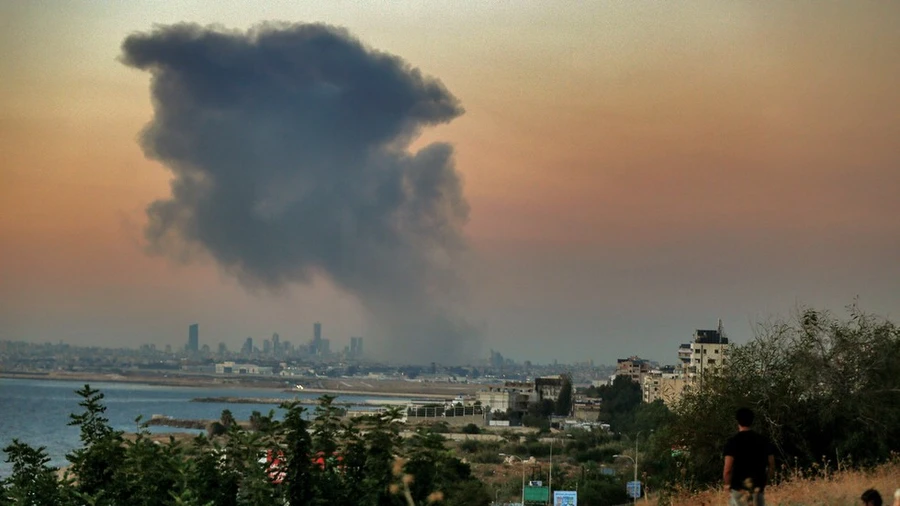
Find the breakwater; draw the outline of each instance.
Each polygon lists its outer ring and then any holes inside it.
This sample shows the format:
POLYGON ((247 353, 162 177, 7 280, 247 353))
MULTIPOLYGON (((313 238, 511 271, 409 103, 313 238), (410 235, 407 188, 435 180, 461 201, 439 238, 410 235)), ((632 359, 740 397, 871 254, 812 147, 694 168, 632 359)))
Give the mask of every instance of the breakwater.
POLYGON ((162 426, 189 429, 206 429, 207 427, 213 420, 198 419, 178 419, 170 417, 156 415, 145 423, 149 426, 162 426))
MULTIPOLYGON (((255 397, 236 397, 226 396, 224 397, 199 397, 191 399, 191 402, 204 403, 248 404, 275 405, 280 405, 286 402, 296 402, 302 405, 307 405, 314 406, 319 404, 318 399, 293 399, 277 398, 255 397)), ((332 404, 336 406, 347 407, 354 405, 354 403, 346 402, 333 402, 332 404)))

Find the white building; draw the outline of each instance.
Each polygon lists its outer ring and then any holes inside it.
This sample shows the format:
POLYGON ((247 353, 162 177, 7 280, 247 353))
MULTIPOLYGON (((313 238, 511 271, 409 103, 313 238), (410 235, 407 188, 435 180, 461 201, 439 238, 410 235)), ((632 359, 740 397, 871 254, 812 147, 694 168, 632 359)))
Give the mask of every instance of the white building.
MULTIPOLYGON (((686 362, 682 361, 685 374, 690 377, 699 378, 721 372, 728 358, 731 347, 728 338, 724 336, 721 319, 717 330, 695 330, 693 341, 689 343, 690 355, 686 362)), ((683 351, 683 344, 679 351, 679 356, 686 355, 683 351)))
MULTIPOLYGON (((640 380, 643 402, 651 402, 660 399, 670 406, 677 402, 686 390, 696 385, 701 386, 706 378, 722 372, 727 362, 732 347, 725 335, 720 319, 716 330, 695 330, 692 341, 680 345, 677 352, 679 361, 677 369, 670 366, 665 370, 654 370, 643 373, 640 380)), ((625 365, 635 368, 633 364, 629 363, 625 365)))
POLYGON ((647 403, 651 403, 657 400, 662 400, 665 404, 671 408, 681 397, 685 390, 692 384, 693 380, 679 373, 666 373, 656 370, 643 376, 642 391, 643 401, 647 403))
POLYGON ((537 400, 537 395, 531 384, 523 383, 508 382, 502 387, 490 387, 486 390, 481 390, 476 393, 476 401, 480 402, 481 406, 485 408, 490 407, 491 412, 505 412, 509 410, 523 411, 527 410, 528 403, 537 400))
POLYGON ((232 374, 255 375, 273 375, 273 367, 261 366, 254 364, 237 364, 231 361, 216 364, 215 369, 216 374, 232 374))

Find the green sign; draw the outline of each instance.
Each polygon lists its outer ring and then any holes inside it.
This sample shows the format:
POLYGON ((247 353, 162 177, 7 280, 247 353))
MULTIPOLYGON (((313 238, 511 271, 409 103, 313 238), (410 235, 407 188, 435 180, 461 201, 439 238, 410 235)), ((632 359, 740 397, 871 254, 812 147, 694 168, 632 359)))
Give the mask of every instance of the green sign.
POLYGON ((547 502, 550 496, 549 487, 544 487, 526 486, 525 488, 524 499, 526 503, 531 502, 538 502, 543 504, 547 502))

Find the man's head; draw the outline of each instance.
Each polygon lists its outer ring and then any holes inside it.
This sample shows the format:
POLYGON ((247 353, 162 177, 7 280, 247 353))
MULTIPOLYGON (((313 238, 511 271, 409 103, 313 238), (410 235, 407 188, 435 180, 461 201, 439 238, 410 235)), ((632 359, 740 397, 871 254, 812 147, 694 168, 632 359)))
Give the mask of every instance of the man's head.
POLYGON ((881 497, 878 491, 874 489, 869 489, 862 493, 861 499, 866 506, 882 506, 883 502, 881 497))
POLYGON ((739 426, 745 428, 749 428, 752 426, 754 419, 754 415, 753 411, 748 408, 741 408, 737 410, 737 411, 735 416, 739 426))

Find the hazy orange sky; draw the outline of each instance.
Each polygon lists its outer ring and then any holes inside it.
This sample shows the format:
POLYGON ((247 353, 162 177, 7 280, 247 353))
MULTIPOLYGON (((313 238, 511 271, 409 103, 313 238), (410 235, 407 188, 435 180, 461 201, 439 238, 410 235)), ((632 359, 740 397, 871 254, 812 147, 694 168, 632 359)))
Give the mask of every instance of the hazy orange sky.
POLYGON ((250 293, 211 262, 178 263, 143 252, 145 207, 169 194, 170 171, 143 156, 136 137, 152 116, 148 76, 118 61, 125 36, 158 25, 186 21, 245 29, 261 21, 322 22, 346 27, 369 46, 399 56, 445 84, 467 111, 451 123, 425 132, 420 142, 452 142, 472 213, 466 231, 472 245, 466 265, 468 315, 484 332, 485 345, 515 359, 611 362, 630 353, 674 363, 677 346, 697 328, 713 328, 719 317, 739 343, 751 337, 752 322, 792 311, 798 303, 838 310, 858 297, 862 308, 893 318, 900 298, 900 29, 900 2, 264 2, 4 2, 0 3, 0 339, 134 346, 151 342, 183 346, 189 323, 200 322, 202 344, 237 346, 247 335, 262 339, 276 332, 295 343, 310 339, 313 321, 321 321, 334 347, 343 347, 352 335, 367 335, 367 323, 353 297, 334 289, 327 280, 292 287, 287 294, 250 293))

